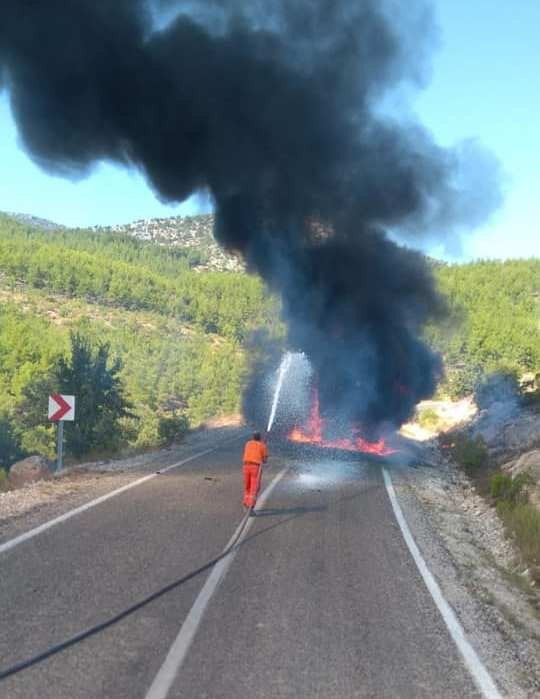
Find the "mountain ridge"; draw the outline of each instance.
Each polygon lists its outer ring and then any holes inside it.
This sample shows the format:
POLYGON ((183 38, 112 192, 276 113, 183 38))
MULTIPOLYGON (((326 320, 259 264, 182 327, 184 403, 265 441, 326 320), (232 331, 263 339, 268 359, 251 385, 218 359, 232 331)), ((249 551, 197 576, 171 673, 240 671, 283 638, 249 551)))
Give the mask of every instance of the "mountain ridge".
POLYGON ((213 234, 215 218, 213 214, 200 214, 192 216, 175 216, 160 218, 139 219, 130 223, 107 226, 94 226, 92 230, 128 235, 144 241, 166 246, 177 247, 205 252, 205 260, 195 267, 200 271, 227 271, 236 272, 245 271, 245 266, 240 256, 225 251, 216 241, 213 234))
POLYGON ((128 223, 105 226, 101 225, 71 228, 41 217, 17 212, 0 212, 4 215, 22 224, 34 228, 52 232, 56 230, 84 230, 129 236, 144 242, 175 248, 183 248, 200 254, 198 261, 192 266, 196 271, 245 272, 245 265, 240 256, 225 251, 216 241, 213 234, 215 218, 213 214, 203 214, 191 216, 175 216, 139 219, 128 223))

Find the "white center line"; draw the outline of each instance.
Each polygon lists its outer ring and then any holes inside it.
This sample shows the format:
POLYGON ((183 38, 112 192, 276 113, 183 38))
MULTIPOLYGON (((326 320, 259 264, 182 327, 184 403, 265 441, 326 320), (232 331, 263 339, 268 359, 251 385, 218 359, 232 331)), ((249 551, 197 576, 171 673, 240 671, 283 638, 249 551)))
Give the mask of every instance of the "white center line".
POLYGON ((145 483, 155 478, 159 475, 180 467, 188 463, 217 450, 230 441, 234 441, 239 438, 236 437, 231 440, 227 440, 222 442, 217 446, 195 454, 159 471, 140 478, 122 487, 108 493, 81 506, 65 513, 0 545, 0 554, 6 553, 5 552, 53 527, 58 525, 100 504, 129 490, 145 483))
MULTIPOLYGON (((145 699, 165 699, 184 661, 209 603, 222 581, 233 561, 238 550, 238 546, 245 538, 254 520, 246 514, 225 548, 224 552, 232 550, 216 564, 197 597, 166 657, 164 662, 147 693, 145 699)), ((258 501, 259 506, 263 506, 273 490, 289 469, 286 468, 279 472, 267 488, 263 492, 258 501)))
POLYGON ((465 664, 481 694, 487 699, 503 699, 494 681, 474 649, 466 637, 465 632, 454 611, 445 599, 439 586, 422 556, 407 524, 397 498, 389 473, 383 468, 383 477, 393 510, 405 541, 428 590, 441 614, 451 636, 463 658, 465 664))

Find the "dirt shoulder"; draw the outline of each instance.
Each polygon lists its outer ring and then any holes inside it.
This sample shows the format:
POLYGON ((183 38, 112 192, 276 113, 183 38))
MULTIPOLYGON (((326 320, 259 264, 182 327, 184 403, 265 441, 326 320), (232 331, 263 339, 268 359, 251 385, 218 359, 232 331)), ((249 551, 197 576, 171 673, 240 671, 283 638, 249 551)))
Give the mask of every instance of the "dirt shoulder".
POLYGON ((431 443, 425 445, 428 466, 398 468, 393 474, 398 497, 409 525, 427 563, 441 585, 443 593, 458 615, 468 636, 484 660, 504 695, 513 698, 538 696, 540 691, 540 592, 524 571, 518 552, 506 537, 502 524, 494 508, 477 494, 469 479, 431 443))

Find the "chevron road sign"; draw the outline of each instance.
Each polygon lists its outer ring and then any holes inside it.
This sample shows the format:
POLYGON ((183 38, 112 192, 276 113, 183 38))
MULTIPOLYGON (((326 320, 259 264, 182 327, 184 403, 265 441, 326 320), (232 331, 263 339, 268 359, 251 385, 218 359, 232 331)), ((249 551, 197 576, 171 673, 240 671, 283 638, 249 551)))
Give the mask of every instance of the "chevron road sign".
POLYGON ((52 421, 74 421, 75 417, 75 396, 55 394, 52 394, 49 398, 48 418, 52 421))
POLYGON ((63 464, 64 421, 74 421, 75 417, 75 396, 68 395, 53 394, 49 396, 48 411, 48 417, 50 421, 56 422, 58 427, 57 432, 57 470, 61 471, 63 464))

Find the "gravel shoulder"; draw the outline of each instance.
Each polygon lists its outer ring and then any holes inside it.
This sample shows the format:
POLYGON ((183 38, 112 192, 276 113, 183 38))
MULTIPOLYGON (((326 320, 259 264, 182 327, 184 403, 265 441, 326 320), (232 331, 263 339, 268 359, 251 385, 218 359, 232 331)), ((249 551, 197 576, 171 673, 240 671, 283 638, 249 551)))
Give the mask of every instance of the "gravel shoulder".
POLYGON ((195 431, 187 435, 183 442, 161 450, 128 458, 87 463, 68 469, 48 480, 35 483, 22 488, 0 494, 0 544, 69 511, 130 483, 141 477, 173 464, 201 451, 213 448, 245 435, 245 429, 240 427, 223 427, 215 429, 195 431))
POLYGON ((482 657, 504 695, 516 699, 538 697, 540 692, 540 594, 519 563, 519 557, 511 541, 505 538, 503 527, 494 509, 478 495, 465 475, 433 447, 430 455, 434 466, 396 468, 392 474, 398 497, 406 519, 428 565, 438 581, 445 597, 457 613, 468 636, 482 657))

